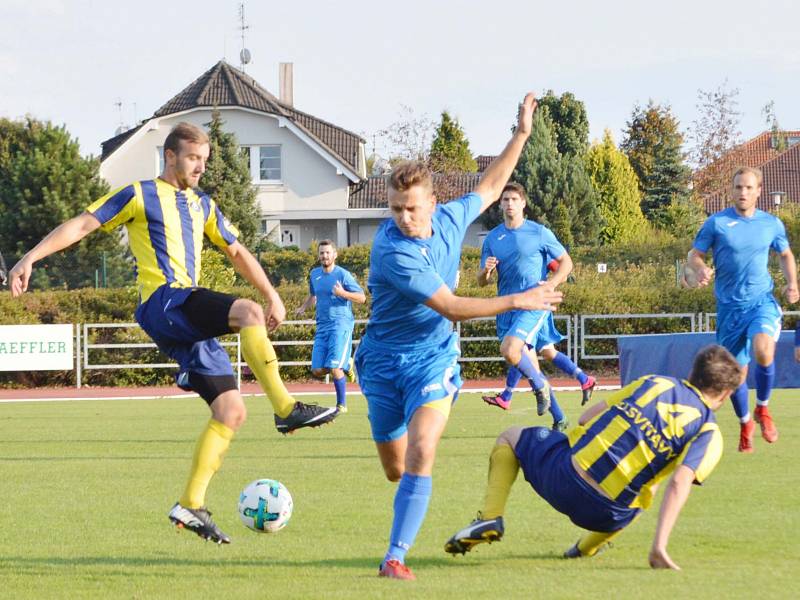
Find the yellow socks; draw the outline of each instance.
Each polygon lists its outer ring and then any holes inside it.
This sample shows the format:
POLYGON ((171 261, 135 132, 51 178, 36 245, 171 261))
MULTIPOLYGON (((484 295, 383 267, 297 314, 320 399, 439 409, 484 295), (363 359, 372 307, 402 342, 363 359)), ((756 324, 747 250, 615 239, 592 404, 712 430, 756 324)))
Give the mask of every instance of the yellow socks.
POLYGON ((265 326, 248 326, 241 329, 240 333, 243 356, 272 405, 275 413, 282 418, 288 416, 296 402, 286 389, 280 377, 276 353, 266 334, 265 326))
POLYGON ((623 530, 619 530, 614 532, 589 532, 580 539, 577 546, 582 556, 593 556, 607 543, 617 536, 623 530))
POLYGON ((503 515, 509 494, 519 469, 519 463, 512 448, 508 444, 502 443, 496 445, 491 452, 487 487, 480 519, 493 519, 503 515))
POLYGON ((234 435, 234 431, 222 423, 211 418, 199 438, 195 450, 189 480, 183 495, 179 502, 184 508, 198 508, 205 505, 205 494, 211 479, 220 467, 224 455, 227 450, 234 435))

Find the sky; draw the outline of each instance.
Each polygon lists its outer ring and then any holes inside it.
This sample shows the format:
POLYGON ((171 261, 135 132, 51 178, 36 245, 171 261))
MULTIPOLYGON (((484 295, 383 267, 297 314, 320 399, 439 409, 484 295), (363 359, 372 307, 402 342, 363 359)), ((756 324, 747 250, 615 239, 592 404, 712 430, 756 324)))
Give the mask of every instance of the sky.
MULTIPOLYGON (((571 92, 586 105, 593 140, 609 128, 618 143, 635 104, 668 103, 687 134, 698 117, 698 90, 711 91, 723 85, 737 90, 743 140, 767 129, 761 109, 772 100, 781 127, 800 130, 800 4, 791 1, 675 0, 668 2, 563 0, 559 2, 406 0, 402 2, 330 1, 254 2, 245 2, 245 44, 254 58, 245 71, 277 96, 279 62, 294 62, 294 103, 297 108, 364 136, 371 153, 374 134, 400 118, 403 105, 411 107, 415 116, 437 120, 444 108, 460 120, 474 154, 498 154, 508 139, 516 108, 526 91, 571 92)), ((152 115, 163 104, 222 58, 237 67, 242 43, 239 27, 239 0, 136 0, 2 0, 0 27, 0 117, 18 118, 27 115, 62 125, 80 141, 82 153, 99 155, 101 142, 113 136, 120 123, 131 125, 152 115)))

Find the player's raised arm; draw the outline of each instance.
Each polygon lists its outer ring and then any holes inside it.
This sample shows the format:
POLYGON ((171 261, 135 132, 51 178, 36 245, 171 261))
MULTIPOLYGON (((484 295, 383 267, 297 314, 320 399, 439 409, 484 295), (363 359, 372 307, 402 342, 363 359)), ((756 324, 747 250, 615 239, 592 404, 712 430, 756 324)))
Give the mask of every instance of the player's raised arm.
POLYGON ((474 192, 483 198, 480 212, 484 211, 499 198, 504 187, 512 173, 518 161, 525 144, 531 132, 533 114, 537 106, 537 102, 534 94, 529 92, 525 97, 519 109, 517 126, 510 140, 504 149, 487 168, 484 172, 474 192))
POLYGON ((85 212, 80 215, 66 221, 54 229, 33 248, 21 258, 9 273, 9 285, 13 297, 18 297, 27 290, 30 277, 34 263, 54 253, 62 250, 78 242, 102 225, 92 213, 85 212))

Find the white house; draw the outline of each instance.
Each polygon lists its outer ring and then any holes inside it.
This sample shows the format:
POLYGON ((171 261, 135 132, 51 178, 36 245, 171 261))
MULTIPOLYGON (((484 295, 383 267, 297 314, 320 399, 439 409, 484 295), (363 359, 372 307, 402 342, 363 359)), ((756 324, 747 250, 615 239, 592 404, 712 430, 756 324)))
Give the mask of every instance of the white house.
MULTIPOLYGON (((171 128, 182 120, 206 127, 215 106, 221 111, 226 131, 232 132, 249 155, 253 183, 258 189, 257 200, 261 209, 261 232, 275 242, 307 249, 312 241, 328 238, 335 240, 340 247, 371 242, 379 223, 389 215, 384 177, 366 177, 365 139, 354 133, 296 109, 293 105, 291 64, 282 63, 280 70, 281 98, 276 98, 247 74, 221 60, 159 108, 154 115, 137 126, 102 143, 100 174, 114 188, 133 181, 157 177, 163 166, 163 143, 171 128)), ((476 185, 481 174, 465 174, 451 176, 435 175, 435 187, 442 187, 438 195, 445 200, 465 193, 476 185)), ((485 234, 481 225, 476 223, 468 229, 465 245, 478 245, 485 234)))
POLYGON ((296 109, 292 106, 291 65, 281 64, 282 99, 276 98, 245 73, 221 60, 167 102, 139 126, 103 142, 100 173, 114 188, 132 181, 157 177, 163 165, 163 143, 171 128, 181 120, 204 126, 210 122, 213 107, 220 108, 226 131, 232 132, 249 154, 253 179, 262 216, 261 231, 275 242, 307 248, 312 241, 327 238, 335 239, 340 246, 369 241, 368 234, 388 213, 385 207, 350 209, 350 194, 366 184, 365 140, 354 133, 296 109))

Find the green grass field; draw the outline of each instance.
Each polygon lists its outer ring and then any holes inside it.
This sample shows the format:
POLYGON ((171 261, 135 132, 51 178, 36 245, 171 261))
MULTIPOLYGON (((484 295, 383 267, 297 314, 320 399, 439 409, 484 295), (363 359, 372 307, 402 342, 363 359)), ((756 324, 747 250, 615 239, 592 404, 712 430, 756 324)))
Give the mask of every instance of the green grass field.
MULTIPOLYGON (((800 406, 795 391, 778 391, 772 404, 782 439, 772 447, 757 438, 755 455, 737 454, 738 427, 729 406, 721 409, 720 420, 727 446, 723 459, 705 486, 695 488, 673 534, 670 553, 683 568, 682 572, 653 572, 647 565, 647 554, 658 511, 652 509, 619 538, 613 549, 593 559, 565 561, 559 555, 579 537, 579 530, 539 499, 520 476, 509 501, 504 541, 455 558, 442 552, 445 540, 474 517, 482 498, 488 454, 498 433, 510 424, 543 424, 535 415, 531 394, 519 395, 510 414, 485 406, 476 394, 464 394, 457 404, 439 450, 429 515, 407 561, 419 578, 416 582, 387 581, 375 576, 388 540, 394 485, 384 480, 370 437, 364 399, 351 396, 349 412, 327 427, 284 437, 276 432, 264 398, 248 399, 249 419, 235 440, 221 471, 213 482, 207 500, 218 524, 233 537, 232 545, 218 548, 185 531, 177 535, 165 515, 182 490, 196 436, 208 415, 201 400, 166 400, 55 402, 0 405, 0 525, 0 595, 5 598, 396 598, 451 598, 455 597, 530 598, 642 597, 647 598, 797 598, 797 563, 800 554, 797 456, 800 449, 800 406), (262 476, 282 480, 294 495, 295 513, 287 529, 273 535, 251 533, 240 524, 236 508, 238 493, 249 482, 262 476)), ((572 421, 579 415, 577 393, 560 395, 572 421)))

